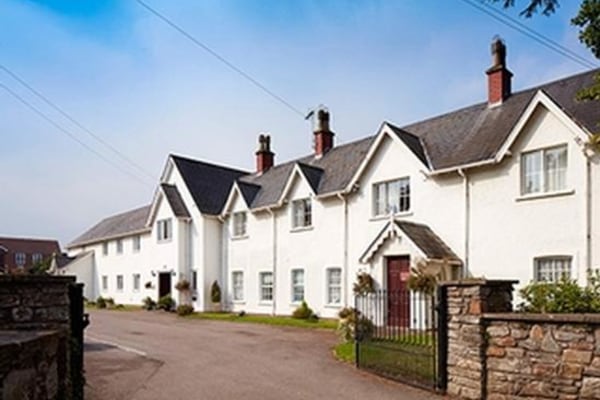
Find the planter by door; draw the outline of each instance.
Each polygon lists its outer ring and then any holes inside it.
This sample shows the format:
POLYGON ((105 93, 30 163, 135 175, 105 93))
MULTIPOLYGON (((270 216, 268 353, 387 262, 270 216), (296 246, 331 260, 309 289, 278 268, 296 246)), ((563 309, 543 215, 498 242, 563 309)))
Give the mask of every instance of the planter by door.
POLYGON ((410 296, 407 284, 410 274, 410 260, 409 256, 396 256, 387 258, 387 279, 388 301, 388 324, 394 326, 408 327, 410 324, 410 296))
POLYGON ((171 294, 171 274, 170 272, 167 272, 163 273, 159 273, 159 283, 158 288, 159 294, 159 298, 166 296, 171 294))

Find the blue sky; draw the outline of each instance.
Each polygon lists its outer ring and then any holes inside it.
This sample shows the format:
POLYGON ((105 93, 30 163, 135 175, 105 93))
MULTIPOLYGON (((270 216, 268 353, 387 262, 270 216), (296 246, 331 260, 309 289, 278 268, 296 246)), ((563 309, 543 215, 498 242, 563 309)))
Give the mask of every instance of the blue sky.
MULTIPOLYGON (((149 203, 169 152, 252 170, 258 132, 270 132, 277 163, 311 152, 311 125, 155 18, 133 0, 4 0, 0 2, 0 63, 11 69, 104 140, 127 155, 154 177, 143 183, 112 167, 20 104, 0 87, 0 235, 58 238, 63 245, 105 216, 149 203)), ((489 47, 492 37, 498 33, 507 43, 509 64, 516 90, 579 72, 585 69, 457 0, 349 1, 192 1, 146 0, 149 4, 302 111, 324 103, 330 110, 338 144, 373 134, 384 119, 401 125, 485 100, 486 84, 484 72, 490 63, 489 47)), ((576 30, 568 24, 579 2, 565 0, 556 15, 549 18, 541 16, 522 22, 596 63, 578 41, 576 30)), ((139 174, 0 70, 1 81, 81 140, 132 173, 139 174)), ((509 13, 518 17, 518 9, 509 13)))

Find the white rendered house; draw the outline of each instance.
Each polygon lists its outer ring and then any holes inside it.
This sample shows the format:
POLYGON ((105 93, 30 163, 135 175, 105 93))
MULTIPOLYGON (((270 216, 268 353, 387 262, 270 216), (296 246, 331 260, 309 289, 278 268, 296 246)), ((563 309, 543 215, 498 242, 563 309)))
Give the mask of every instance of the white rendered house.
POLYGON ((504 44, 498 40, 492 44, 493 66, 487 71, 488 101, 403 127, 384 122, 374 136, 335 147, 327 110, 317 111, 314 154, 276 165, 268 136, 260 135, 255 172, 246 172, 170 155, 151 205, 103 220, 67 246, 72 256, 86 251, 76 268, 66 266, 92 288, 91 296, 113 297, 118 303, 139 303, 146 295, 155 299, 169 292, 177 299, 174 284, 181 279, 190 280, 195 291, 194 305, 197 310, 210 309, 210 285, 217 280, 224 291, 223 305, 227 310, 289 315, 304 299, 321 316, 334 317, 341 307, 353 304, 352 286, 358 272, 370 272, 379 287, 392 290, 404 288, 412 265, 421 260, 444 267, 447 277, 476 276, 517 279, 523 284, 533 280, 555 280, 566 274, 584 284, 592 271, 600 267, 600 155, 587 145, 600 122, 599 104, 574 101, 577 91, 591 83, 596 70, 512 94, 511 75, 506 66, 504 44))

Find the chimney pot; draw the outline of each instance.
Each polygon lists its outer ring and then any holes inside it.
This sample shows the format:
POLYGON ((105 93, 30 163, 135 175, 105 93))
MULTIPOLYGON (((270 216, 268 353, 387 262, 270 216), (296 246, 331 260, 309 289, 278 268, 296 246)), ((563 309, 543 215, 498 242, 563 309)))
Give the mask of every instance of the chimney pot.
POLYGON ((270 148, 270 136, 267 134, 260 134, 258 140, 258 148, 255 154, 256 156, 256 169, 258 174, 262 173, 266 171, 272 167, 274 163, 274 154, 270 148))
POLYGON ((511 81, 513 74, 506 68, 506 47, 503 41, 499 37, 495 37, 491 45, 492 65, 486 72, 488 76, 488 105, 492 106, 500 104, 511 95, 511 81))
POLYGON ((326 108, 322 107, 317 111, 317 118, 315 126, 314 134, 315 146, 315 156, 320 157, 326 153, 334 147, 334 133, 330 129, 330 114, 326 108))

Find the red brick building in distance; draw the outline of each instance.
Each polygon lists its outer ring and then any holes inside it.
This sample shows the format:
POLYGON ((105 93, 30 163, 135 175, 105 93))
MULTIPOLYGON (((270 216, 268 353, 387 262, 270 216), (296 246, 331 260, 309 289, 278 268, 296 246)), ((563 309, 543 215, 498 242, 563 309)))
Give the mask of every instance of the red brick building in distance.
POLYGON ((14 238, 0 237, 0 273, 7 273, 11 271, 27 269, 39 262, 47 260, 52 258, 53 254, 60 254, 60 247, 58 241, 54 240, 33 239, 25 238, 14 238))

